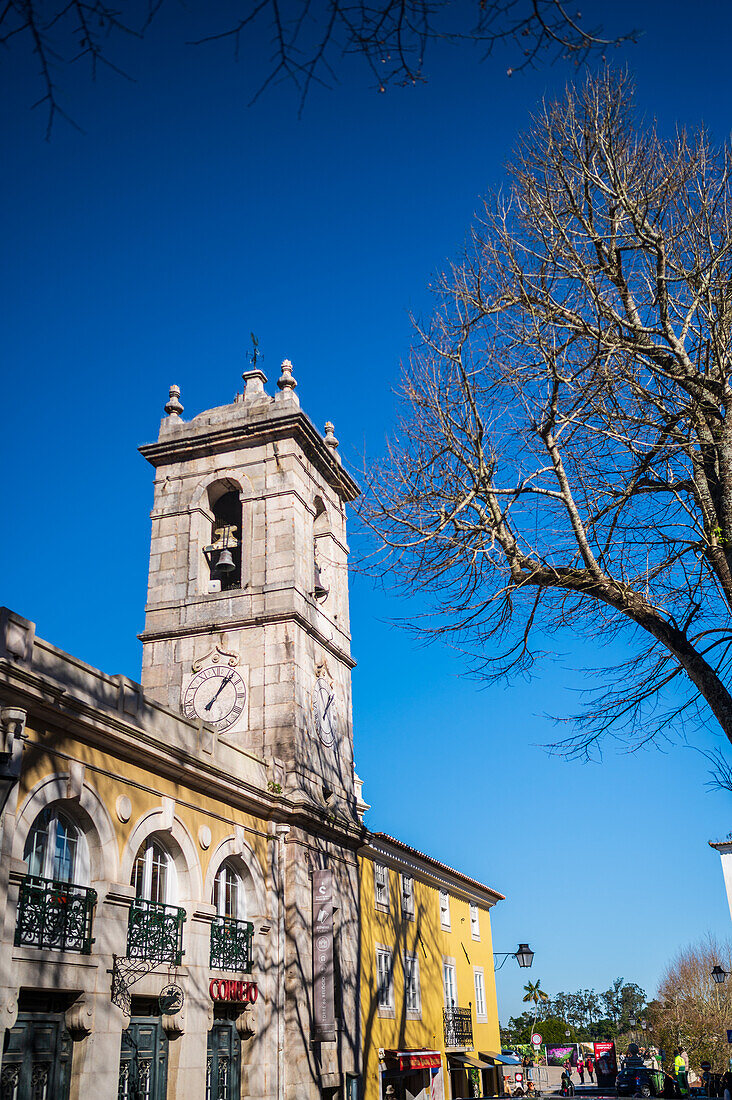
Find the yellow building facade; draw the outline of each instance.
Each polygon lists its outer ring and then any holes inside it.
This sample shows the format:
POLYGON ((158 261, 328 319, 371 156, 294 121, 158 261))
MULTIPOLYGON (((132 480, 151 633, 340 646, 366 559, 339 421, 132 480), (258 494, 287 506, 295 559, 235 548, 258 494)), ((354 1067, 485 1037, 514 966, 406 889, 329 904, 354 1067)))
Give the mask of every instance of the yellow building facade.
POLYGON ((489 910, 504 896, 383 833, 371 833, 359 856, 361 933, 361 1015, 363 1039, 363 1087, 365 1100, 411 1100, 435 1100, 494 1095, 499 1091, 500 1041, 489 910))

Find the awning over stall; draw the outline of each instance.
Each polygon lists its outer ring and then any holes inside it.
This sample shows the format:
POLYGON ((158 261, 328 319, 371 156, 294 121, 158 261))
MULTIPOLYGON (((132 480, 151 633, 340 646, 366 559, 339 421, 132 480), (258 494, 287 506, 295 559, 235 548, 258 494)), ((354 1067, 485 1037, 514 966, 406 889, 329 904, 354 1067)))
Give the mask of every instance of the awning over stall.
POLYGON ((488 1062, 482 1060, 474 1054, 467 1054, 463 1053, 457 1054, 450 1053, 448 1056, 449 1061, 457 1063, 459 1068, 493 1069, 492 1065, 488 1062))
POLYGON ((495 1062, 507 1065, 520 1065, 521 1063, 520 1059, 513 1058, 496 1052, 488 1051, 480 1053, 484 1057, 489 1057, 495 1062))
POLYGON ((440 1068, 441 1064, 441 1055, 439 1051, 420 1049, 402 1051, 394 1050, 385 1051, 385 1059, 388 1065, 395 1062, 399 1072, 405 1072, 423 1069, 440 1068))

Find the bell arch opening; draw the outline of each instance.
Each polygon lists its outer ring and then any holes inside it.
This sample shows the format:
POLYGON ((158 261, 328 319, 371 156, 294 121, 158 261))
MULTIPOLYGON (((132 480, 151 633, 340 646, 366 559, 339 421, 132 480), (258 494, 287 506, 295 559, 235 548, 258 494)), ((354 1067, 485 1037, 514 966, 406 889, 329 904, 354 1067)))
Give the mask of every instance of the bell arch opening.
POLYGON ((210 580, 219 582, 220 590, 224 591, 242 588, 242 508, 239 491, 225 482, 217 482, 209 487, 208 494, 210 508, 212 515, 210 534, 210 543, 203 549, 208 565, 210 580))

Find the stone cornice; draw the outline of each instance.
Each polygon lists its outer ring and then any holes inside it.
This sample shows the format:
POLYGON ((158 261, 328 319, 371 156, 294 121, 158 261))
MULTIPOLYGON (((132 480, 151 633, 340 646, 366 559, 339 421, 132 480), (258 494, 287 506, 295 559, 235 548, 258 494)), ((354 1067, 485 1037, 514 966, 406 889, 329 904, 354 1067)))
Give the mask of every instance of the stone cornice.
POLYGON ((369 832, 365 835, 363 853, 375 861, 383 863, 400 872, 406 871, 414 877, 436 888, 445 890, 452 895, 491 908, 497 901, 505 900, 504 896, 496 891, 393 838, 369 832))
MULTIPOLYGON (((285 622, 294 622, 317 640, 319 644, 349 669, 355 668, 357 663, 347 652, 333 641, 329 639, 303 615, 292 609, 285 611, 265 612, 246 617, 233 617, 225 621, 221 620, 218 629, 233 630, 285 622)), ((147 630, 137 635, 140 641, 144 642, 207 634, 212 629, 210 624, 192 623, 172 626, 166 629, 156 630, 147 630)), ((181 602, 160 604, 149 604, 145 609, 149 613, 181 607, 181 602)), ((344 633, 340 627, 334 627, 340 633, 344 633)), ((201 597, 201 603, 205 602, 205 597, 201 597)))
MULTIPOLYGON (((46 678, 3 658, 0 662, 0 690, 4 702, 25 706, 33 726, 39 722, 64 731, 73 738, 91 745, 105 754, 113 754, 126 762, 199 792, 215 797, 226 806, 262 819, 300 824, 309 831, 338 841, 351 848, 358 847, 363 832, 359 823, 341 819, 330 820, 328 811, 312 804, 293 803, 286 794, 273 795, 266 789, 267 773, 265 763, 251 757, 261 770, 262 787, 234 775, 224 766, 205 760, 202 755, 146 731, 144 726, 126 720, 119 715, 74 696, 59 686, 53 691, 46 678)), ((171 719, 190 729, 192 744, 196 743, 197 727, 171 712, 171 719)), ((40 750, 44 748, 43 741, 32 741, 40 750)), ((52 744, 47 751, 56 752, 52 744)))
POLYGON ((155 468, 198 457, 209 456, 279 439, 294 438, 303 449, 312 463, 332 488, 348 503, 360 496, 360 487, 334 457, 310 419, 303 411, 283 415, 270 415, 252 420, 240 419, 236 424, 216 425, 196 424, 195 420, 184 424, 182 429, 155 442, 141 446, 138 450, 155 468))

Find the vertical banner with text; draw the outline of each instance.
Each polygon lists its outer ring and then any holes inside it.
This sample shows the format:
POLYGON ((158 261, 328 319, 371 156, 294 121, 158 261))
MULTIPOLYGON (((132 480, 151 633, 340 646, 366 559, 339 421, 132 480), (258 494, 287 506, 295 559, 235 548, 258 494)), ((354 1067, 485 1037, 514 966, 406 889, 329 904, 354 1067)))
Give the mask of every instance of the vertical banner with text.
POLYGON ((335 1042, 334 995, 332 874, 330 870, 315 870, 312 875, 313 933, 313 1027, 312 1040, 319 1042, 335 1042))

